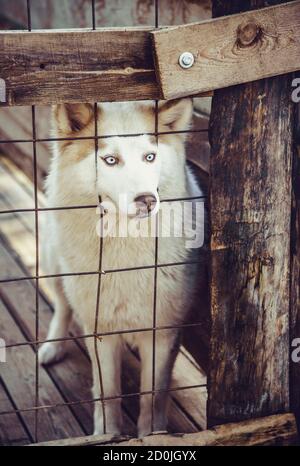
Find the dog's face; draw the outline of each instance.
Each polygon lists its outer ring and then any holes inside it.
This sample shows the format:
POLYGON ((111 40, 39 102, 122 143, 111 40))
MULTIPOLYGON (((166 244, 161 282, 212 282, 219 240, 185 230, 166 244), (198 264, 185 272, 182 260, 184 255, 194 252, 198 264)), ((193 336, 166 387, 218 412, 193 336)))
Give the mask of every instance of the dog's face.
MULTIPOLYGON (((140 218, 146 217, 157 212, 159 207, 159 187, 166 160, 171 171, 172 167, 172 153, 175 158, 177 152, 183 149, 185 134, 168 134, 156 136, 154 131, 157 125, 159 132, 185 131, 189 126, 192 114, 192 102, 190 98, 167 102, 160 102, 158 106, 158 127, 156 122, 154 103, 143 102, 139 103, 120 103, 98 104, 97 111, 97 132, 99 136, 96 159, 95 141, 86 139, 61 142, 58 146, 59 157, 64 158, 62 166, 69 170, 69 176, 81 189, 92 190, 101 197, 103 203, 112 203, 123 214, 140 218)), ((64 138, 77 137, 95 137, 95 108, 89 104, 67 104, 55 107, 54 118, 56 136, 64 138)))
POLYGON ((98 191, 102 199, 108 201, 112 201, 122 213, 132 216, 144 217, 157 212, 159 205, 158 189, 161 170, 161 158, 155 138, 145 135, 133 137, 116 137, 103 140, 99 148, 97 165, 97 179, 98 191))

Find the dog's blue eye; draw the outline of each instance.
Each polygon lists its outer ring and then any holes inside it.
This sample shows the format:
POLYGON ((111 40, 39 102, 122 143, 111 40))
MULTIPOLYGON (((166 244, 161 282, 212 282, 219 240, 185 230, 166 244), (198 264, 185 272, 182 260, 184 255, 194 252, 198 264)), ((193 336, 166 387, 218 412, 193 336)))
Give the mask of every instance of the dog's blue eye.
POLYGON ((156 154, 152 153, 148 153, 150 154, 145 155, 145 160, 148 162, 153 162, 155 160, 156 154))
POLYGON ((118 162, 118 158, 114 156, 108 156, 102 159, 107 163, 107 164, 111 166, 117 164, 118 162))

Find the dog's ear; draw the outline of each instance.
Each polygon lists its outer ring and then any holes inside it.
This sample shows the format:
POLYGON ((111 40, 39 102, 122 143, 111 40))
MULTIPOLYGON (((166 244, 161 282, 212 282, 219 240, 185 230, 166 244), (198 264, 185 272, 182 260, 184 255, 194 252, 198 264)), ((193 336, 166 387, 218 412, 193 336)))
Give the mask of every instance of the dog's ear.
POLYGON ((54 118, 57 129, 60 133, 64 134, 68 134, 78 132, 84 128, 90 123, 94 116, 93 106, 90 104, 83 104, 79 103, 77 104, 61 104, 54 107, 54 118))
POLYGON ((183 99, 179 99, 167 101, 161 101, 158 106, 159 110, 158 120, 159 128, 162 131, 170 130, 177 131, 185 131, 190 127, 192 118, 193 110, 193 103, 191 98, 185 98, 183 99))

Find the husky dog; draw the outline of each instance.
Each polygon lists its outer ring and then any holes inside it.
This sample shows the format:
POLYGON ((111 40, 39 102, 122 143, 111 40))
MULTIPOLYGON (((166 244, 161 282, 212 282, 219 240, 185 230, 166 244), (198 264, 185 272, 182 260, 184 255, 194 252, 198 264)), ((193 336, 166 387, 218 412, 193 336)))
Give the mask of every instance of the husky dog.
MULTIPOLYGON (((92 363, 94 398, 108 397, 103 410, 102 401, 95 401, 94 422, 94 434, 120 433, 122 428, 120 395, 121 391, 121 365, 123 345, 127 343, 138 350, 141 361, 141 392, 149 392, 141 396, 138 435, 144 436, 154 431, 166 430, 167 418, 167 395, 172 369, 179 346, 179 327, 184 323, 194 297, 196 268, 182 263, 191 261, 191 251, 186 243, 194 223, 190 221, 182 234, 164 235, 167 219, 161 215, 162 200, 177 198, 172 216, 177 234, 182 226, 182 217, 176 215, 182 208, 182 199, 201 195, 201 191, 186 164, 185 153, 185 132, 190 126, 193 108, 191 98, 166 102, 161 100, 156 107, 153 102, 97 104, 97 112, 91 104, 68 104, 56 106, 53 111, 54 135, 62 140, 55 143, 46 189, 49 207, 82 205, 82 208, 48 211, 45 265, 47 274, 65 274, 53 280, 55 295, 55 311, 48 334, 48 339, 59 339, 66 336, 72 310, 88 336, 86 342, 92 363), (111 214, 111 206, 115 206, 119 224, 121 219, 127 219, 126 234, 103 236, 100 261, 100 247, 99 228, 111 214), (130 235, 129 229, 137 229, 160 217, 158 244, 152 235, 130 235), (102 204, 101 215, 97 215, 94 208, 83 208, 97 204, 99 198, 102 204), (93 140, 85 136, 94 136, 95 124, 99 135, 97 151, 93 140), (100 341, 93 336, 96 332, 104 335, 100 341), (99 271, 99 265, 104 274, 87 274, 99 271), (157 127, 159 134, 158 138, 153 134, 157 127), (69 139, 73 137, 81 137, 75 141, 69 139), (150 394, 154 387, 155 395, 150 394)), ((42 364, 57 362, 65 353, 64 341, 43 343, 39 351, 39 359, 42 364)), ((203 224, 198 222, 197 228, 203 231, 203 224)))

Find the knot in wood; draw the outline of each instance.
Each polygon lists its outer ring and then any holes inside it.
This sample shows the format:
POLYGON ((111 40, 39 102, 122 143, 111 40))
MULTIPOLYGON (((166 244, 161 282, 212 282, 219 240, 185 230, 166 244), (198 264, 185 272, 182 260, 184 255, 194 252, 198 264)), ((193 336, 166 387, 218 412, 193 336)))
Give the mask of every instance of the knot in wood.
POLYGON ((237 32, 237 43, 239 47, 248 47, 252 45, 257 42, 260 38, 262 33, 262 29, 259 25, 252 21, 248 21, 248 22, 239 26, 237 32))

